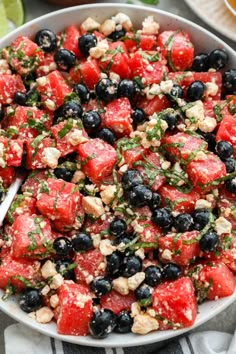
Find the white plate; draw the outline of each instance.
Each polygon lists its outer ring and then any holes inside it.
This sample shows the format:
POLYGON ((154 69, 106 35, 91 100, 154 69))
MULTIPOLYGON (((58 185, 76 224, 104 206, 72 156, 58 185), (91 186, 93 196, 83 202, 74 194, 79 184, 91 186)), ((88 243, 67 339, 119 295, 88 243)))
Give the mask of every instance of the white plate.
MULTIPOLYGON (((162 29, 176 29, 181 28, 187 30, 195 44, 196 52, 207 52, 216 48, 225 48, 229 55, 229 67, 236 67, 236 55, 235 51, 222 41, 212 34, 197 25, 175 15, 151 8, 133 5, 117 4, 93 4, 70 8, 51 13, 32 21, 17 29, 0 41, 0 47, 4 47, 8 45, 19 35, 24 35, 33 36, 39 29, 46 28, 50 28, 56 32, 62 30, 69 24, 79 24, 85 19, 90 16, 94 17, 97 21, 102 21, 118 12, 124 12, 128 14, 137 28, 140 27, 142 20, 148 15, 153 15, 159 22, 162 29)), ((4 302, 0 299, 0 309, 16 320, 46 335, 69 342, 88 346, 103 347, 134 346, 142 345, 160 341, 179 335, 204 323, 222 311, 236 299, 236 291, 233 296, 214 301, 206 302, 199 306, 199 312, 195 323, 193 327, 176 331, 172 330, 155 332, 142 336, 131 334, 123 335, 111 334, 109 337, 102 340, 97 340, 90 337, 85 337, 65 336, 57 334, 55 322, 43 325, 36 322, 23 312, 19 308, 14 297, 4 302)), ((1 297, 4 291, 0 291, 1 297)))
POLYGON ((224 35, 230 39, 236 41, 236 18, 227 7, 223 0, 184 0, 189 6, 200 18, 217 31, 224 35))

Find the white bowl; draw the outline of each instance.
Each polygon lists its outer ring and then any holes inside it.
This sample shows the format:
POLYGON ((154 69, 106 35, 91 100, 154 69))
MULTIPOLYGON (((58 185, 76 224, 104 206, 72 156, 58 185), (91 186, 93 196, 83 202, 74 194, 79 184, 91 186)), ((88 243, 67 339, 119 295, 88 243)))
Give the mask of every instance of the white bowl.
MULTIPOLYGON (((28 23, 9 34, 0 41, 0 47, 4 47, 8 45, 19 35, 24 35, 32 37, 39 29, 45 28, 49 28, 57 32, 62 30, 69 24, 79 24, 88 17, 90 16, 99 21, 102 21, 118 12, 123 12, 130 16, 135 27, 139 28, 144 18, 148 15, 153 15, 161 25, 161 29, 184 29, 189 32, 197 52, 208 52, 216 48, 225 48, 230 58, 228 67, 236 67, 236 52, 221 40, 209 32, 195 24, 182 18, 169 13, 154 9, 141 6, 120 4, 92 4, 65 9, 43 16, 28 23)), ((164 340, 184 333, 204 323, 222 311, 236 299, 236 291, 232 296, 215 301, 205 302, 199 306, 199 312, 194 326, 177 331, 173 330, 154 332, 148 334, 144 336, 129 334, 124 335, 112 334, 107 338, 100 340, 94 339, 89 336, 83 337, 58 335, 55 323, 45 324, 43 325, 36 322, 19 308, 14 297, 11 298, 6 301, 0 300, 0 309, 16 320, 46 335, 62 340, 82 345, 98 347, 106 347, 135 346, 147 344, 164 340)), ((1 297, 4 291, 0 291, 1 297)))

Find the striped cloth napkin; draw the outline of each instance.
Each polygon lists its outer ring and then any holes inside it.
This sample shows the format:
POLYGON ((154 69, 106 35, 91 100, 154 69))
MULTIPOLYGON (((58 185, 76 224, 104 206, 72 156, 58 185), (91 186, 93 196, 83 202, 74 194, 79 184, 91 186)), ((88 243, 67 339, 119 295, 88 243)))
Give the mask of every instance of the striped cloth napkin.
MULTIPOLYGON (((5 341, 5 354, 236 354, 236 331, 233 336, 231 334, 214 331, 197 332, 186 336, 175 339, 167 344, 161 343, 156 343, 149 345, 127 348, 94 348, 81 346, 55 340, 30 329, 21 324, 13 324, 6 328, 4 333, 5 341)), ((122 336, 121 338, 121 345, 122 343, 122 336)))

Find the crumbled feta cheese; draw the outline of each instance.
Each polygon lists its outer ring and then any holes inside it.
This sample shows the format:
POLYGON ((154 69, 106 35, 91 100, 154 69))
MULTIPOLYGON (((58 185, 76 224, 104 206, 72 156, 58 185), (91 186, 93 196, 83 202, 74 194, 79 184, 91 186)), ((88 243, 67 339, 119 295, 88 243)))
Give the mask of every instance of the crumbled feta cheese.
POLYGON ((11 74, 11 71, 8 63, 7 60, 3 59, 0 59, 0 74, 11 74))
POLYGON ((85 304, 89 301, 91 300, 91 296, 87 294, 80 294, 78 295, 77 295, 75 303, 76 306, 80 308, 84 308, 85 304))
POLYGON ((232 229, 232 225, 228 220, 221 216, 217 219, 215 221, 215 227, 214 227, 218 235, 221 236, 222 234, 231 233, 232 229))
POLYGON ((51 147, 45 147, 42 154, 42 162, 46 164, 46 165, 52 169, 54 169, 56 168, 58 164, 58 160, 61 155, 61 153, 57 148, 51 147))
POLYGON ((116 249, 116 247, 112 245, 111 240, 107 239, 103 239, 105 240, 101 240, 99 246, 100 251, 102 255, 107 256, 112 254, 116 249))
POLYGON ((86 178, 85 174, 81 171, 75 171, 75 172, 71 181, 71 182, 76 184, 77 183, 78 183, 86 178))
POLYGON ((123 28, 127 31, 131 30, 133 26, 129 16, 123 13, 117 13, 116 15, 112 17, 112 20, 115 21, 116 25, 122 25, 123 28))
POLYGON ((92 215, 95 217, 97 217, 101 216, 105 212, 103 204, 101 199, 97 197, 89 196, 84 196, 82 200, 82 205, 84 209, 85 213, 92 215))
POLYGON ((212 206, 211 202, 208 201, 204 199, 201 199, 197 200, 195 205, 195 209, 203 209, 201 208, 205 209, 205 208, 207 209, 212 207, 212 206))
POLYGON ((134 322, 131 330, 132 330, 133 333, 142 334, 146 334, 159 328, 159 324, 157 320, 147 314, 138 314, 138 315, 134 317, 134 322))
POLYGON ((57 273, 59 274, 54 275, 52 279, 52 282, 50 284, 50 288, 53 289, 57 289, 63 284, 64 280, 64 279, 61 274, 57 273))
POLYGON ((164 170, 166 170, 170 168, 171 164, 169 161, 165 161, 161 163, 161 168, 164 170))
POLYGON ((74 129, 76 130, 72 131, 70 135, 68 140, 71 145, 75 146, 77 145, 88 141, 88 138, 84 136, 83 135, 83 131, 79 129, 74 129))
POLYGON ((47 82, 47 80, 46 76, 43 76, 38 78, 37 77, 36 81, 39 87, 40 86, 45 86, 47 82))
POLYGON ((117 190, 115 185, 102 185, 101 188, 101 193, 100 191, 101 198, 103 202, 103 203, 107 205, 111 203, 115 197, 116 190, 117 190))
POLYGON ((185 113, 187 118, 189 118, 191 120, 193 117, 197 122, 195 123, 196 127, 197 130, 198 126, 198 121, 204 120, 204 106, 202 101, 201 100, 197 100, 194 105, 188 109, 187 109, 185 113))
POLYGON ((154 96, 159 95, 161 92, 160 85, 156 84, 152 84, 151 86, 147 86, 143 91, 143 93, 145 93, 148 100, 152 100, 154 96))
POLYGON ((98 42, 96 46, 91 48, 89 51, 90 56, 96 59, 98 59, 102 57, 106 52, 109 48, 109 44, 108 44, 107 40, 104 39, 104 40, 98 42))
POLYGON ((153 16, 147 16, 142 23, 142 33, 149 34, 158 34, 160 27, 159 23, 158 23, 155 21, 153 16))
POLYGON ((107 19, 101 24, 100 28, 100 32, 102 32, 105 36, 109 36, 110 34, 116 30, 116 21, 115 23, 114 19, 107 19))
POLYGON ((45 296, 50 292, 50 287, 47 285, 46 285, 42 288, 41 293, 44 297, 45 296))
POLYGON ((115 279, 114 279, 112 283, 113 289, 117 291, 118 292, 123 295, 127 295, 129 293, 128 280, 127 278, 123 277, 119 277, 115 279))
POLYGON ((218 93, 218 89, 219 89, 218 85, 212 82, 209 82, 205 83, 206 88, 206 92, 205 92, 207 95, 214 96, 218 93))
POLYGON ((59 298, 57 294, 55 294, 51 296, 50 299, 50 304, 52 308, 56 308, 59 303, 59 298))
POLYGON ((143 260, 145 259, 145 252, 143 248, 141 248, 137 250, 136 249, 135 254, 136 256, 143 260))
POLYGON ((109 74, 109 76, 110 80, 118 82, 120 81, 120 76, 118 74, 111 71, 109 74))
POLYGON ((141 308, 138 302, 134 302, 133 304, 132 302, 131 309, 131 317, 133 317, 133 318, 140 314, 141 312, 141 308))
POLYGON ((201 121, 200 121, 198 125, 199 129, 203 132, 211 132, 216 128, 217 124, 217 122, 215 118, 209 117, 207 116, 206 118, 201 121))
POLYGON ((41 273, 43 278, 45 279, 49 277, 51 277, 57 274, 56 267, 55 268, 55 263, 54 263, 49 260, 47 260, 41 268, 41 273))
POLYGON ((80 29, 81 27, 82 32, 87 32, 101 28, 100 27, 100 23, 99 23, 90 17, 89 17, 82 23, 80 29))
POLYGON ((53 319, 54 315, 53 311, 48 307, 44 306, 35 312, 36 320, 37 322, 42 323, 48 323, 53 319))
POLYGON ((172 260, 172 254, 173 254, 169 249, 165 249, 161 254, 161 257, 166 260, 170 260, 168 261, 172 260))
POLYGON ((143 272, 138 272, 132 276, 128 278, 128 288, 133 291, 144 281, 145 277, 145 273, 143 272))
POLYGON ((165 94, 170 94, 171 91, 173 87, 173 81, 171 80, 167 80, 165 81, 161 81, 160 85, 161 91, 165 94))

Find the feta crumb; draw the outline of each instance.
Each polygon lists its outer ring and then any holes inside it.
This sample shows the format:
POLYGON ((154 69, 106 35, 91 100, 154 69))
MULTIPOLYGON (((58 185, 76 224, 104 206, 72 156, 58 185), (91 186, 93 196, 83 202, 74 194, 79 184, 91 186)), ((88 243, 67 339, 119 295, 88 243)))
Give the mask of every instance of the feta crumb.
POLYGON ((217 124, 217 122, 215 118, 209 117, 207 116, 206 118, 201 121, 200 121, 198 126, 201 131, 204 132, 211 132, 216 128, 217 124))
POLYGON ((57 294, 55 294, 51 296, 50 299, 50 304, 52 308, 56 308, 59 303, 59 298, 57 294))
POLYGON ((209 82, 205 83, 206 88, 206 92, 205 92, 207 95, 214 96, 218 93, 218 85, 212 82, 209 82))
POLYGON ((93 246, 96 248, 98 248, 101 240, 101 238, 100 234, 94 234, 96 235, 91 235, 93 242, 93 246))
POLYGON ((138 272, 132 276, 128 278, 128 288, 133 291, 144 281, 145 277, 145 273, 143 272, 138 272))
POLYGON ((44 306, 35 312, 36 320, 37 322, 42 323, 49 323, 52 319, 54 316, 54 314, 52 310, 48 307, 44 306))
POLYGON ((100 32, 102 32, 105 36, 109 36, 110 34, 116 30, 116 21, 115 23, 114 19, 107 19, 101 24, 100 28, 100 32))
POLYGON ((204 106, 202 101, 201 100, 197 100, 194 105, 188 109, 187 109, 185 113, 187 118, 192 119, 190 118, 194 118, 198 121, 205 119, 204 118, 204 106))
POLYGON ((47 82, 47 80, 46 76, 43 76, 38 78, 37 77, 36 81, 39 87, 40 86, 45 86, 47 82))
POLYGON ((133 318, 140 314, 141 312, 141 308, 138 302, 134 302, 133 304, 132 302, 131 309, 131 317, 133 317, 133 318))
POLYGON ((0 74, 11 74, 11 71, 8 63, 7 60, 3 59, 0 59, 0 74))
POLYGON ((147 314, 138 314, 138 315, 134 317, 134 322, 131 330, 132 330, 133 333, 142 334, 146 334, 154 330, 156 330, 159 328, 159 324, 157 320, 147 314))
POLYGON ((64 279, 61 274, 57 273, 59 274, 54 275, 52 279, 52 282, 50 284, 50 288, 53 289, 57 289, 63 284, 64 280, 64 279))
POLYGON ((84 308, 85 304, 89 301, 91 300, 91 296, 87 294, 80 294, 78 295, 77 295, 76 299, 75 304, 77 307, 84 308))
POLYGON ((232 225, 228 220, 221 216, 217 220, 216 218, 215 225, 215 229, 218 235, 221 236, 222 234, 231 233, 232 229, 232 225))
POLYGON ((78 129, 74 129, 76 130, 72 131, 70 135, 68 140, 71 145, 75 146, 77 145, 88 141, 88 138, 83 136, 83 131, 78 129))
POLYGON ((122 25, 123 28, 127 31, 131 30, 133 26, 129 16, 123 13, 117 13, 116 15, 112 17, 112 20, 115 21, 116 25, 122 25))
POLYGON ((171 80, 167 80, 165 81, 161 81, 160 85, 161 91, 165 94, 170 94, 171 91, 173 87, 173 81, 171 80))
POLYGON ((105 212, 102 201, 100 198, 91 196, 84 196, 82 200, 82 205, 84 209, 85 213, 93 215, 94 217, 98 217, 102 215, 105 212))
POLYGON ((56 109, 56 105, 55 105, 54 101, 48 98, 49 99, 46 99, 44 103, 47 108, 52 111, 54 111, 56 109))
POLYGON ((114 185, 102 185, 101 188, 101 193, 100 191, 101 198, 104 204, 108 205, 109 204, 112 202, 115 196, 116 190, 116 186, 114 185))
POLYGON ((135 254, 136 256, 143 260, 145 259, 145 252, 143 248, 141 248, 137 250, 136 249, 135 254))
POLYGON ((204 199, 201 199, 197 200, 195 205, 195 209, 203 209, 201 208, 205 209, 205 208, 207 209, 212 207, 212 206, 211 202, 208 201, 204 199))
POLYGON ((107 239, 103 239, 105 240, 101 240, 99 246, 100 251, 102 255, 107 256, 112 254, 116 249, 116 247, 112 245, 111 240, 107 239))
POLYGON ((85 174, 81 171, 76 171, 74 174, 72 179, 71 182, 76 184, 77 183, 78 183, 86 178, 85 174))
POLYGON ((45 296, 50 292, 50 287, 47 285, 46 285, 42 288, 41 293, 44 297, 45 296))
POLYGON ((117 291, 118 292, 123 295, 127 295, 129 293, 128 280, 127 278, 123 277, 119 277, 115 279, 114 279, 112 283, 113 289, 117 291))
POLYGON ((166 260, 172 260, 172 254, 173 254, 169 249, 165 249, 161 254, 161 258, 165 259, 166 260))
POLYGON ((41 268, 41 273, 43 278, 45 279, 49 277, 51 277, 57 274, 56 267, 55 268, 55 263, 54 263, 49 260, 47 260, 41 268))
POLYGON ((153 16, 147 16, 142 23, 142 33, 149 34, 158 34, 160 27, 159 23, 158 23, 155 21, 153 16))
POLYGON ((54 169, 56 168, 58 164, 58 160, 61 155, 61 153, 57 148, 51 147, 45 147, 42 154, 42 162, 46 164, 46 165, 52 169, 54 169))
POLYGON ((93 30, 101 28, 100 27, 100 23, 99 23, 90 17, 88 17, 81 25, 81 27, 80 27, 83 32, 88 32, 93 30))
POLYGON ((120 76, 116 73, 111 71, 109 74, 109 76, 110 80, 118 82, 120 81, 120 76))

